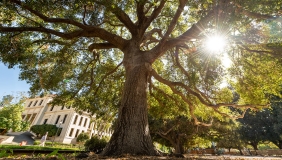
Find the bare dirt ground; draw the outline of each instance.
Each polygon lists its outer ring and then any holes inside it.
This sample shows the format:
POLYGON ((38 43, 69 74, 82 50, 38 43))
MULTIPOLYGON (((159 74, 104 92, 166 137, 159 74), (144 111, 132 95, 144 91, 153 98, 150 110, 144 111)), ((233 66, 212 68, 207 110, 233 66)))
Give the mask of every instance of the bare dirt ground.
POLYGON ((46 158, 40 157, 42 158, 34 157, 24 157, 20 156, 16 157, 12 157, 0 158, 0 160, 282 160, 282 157, 272 157, 252 156, 240 156, 228 155, 214 156, 208 155, 194 156, 189 156, 185 155, 185 158, 170 157, 162 156, 155 156, 157 157, 151 156, 136 156, 112 157, 102 157, 97 155, 93 155, 85 158, 71 157, 48 157, 50 158, 44 157, 46 158))
MULTIPOLYGON (((103 157, 96 155, 90 155, 90 156, 86 158, 82 158, 81 160, 90 160, 97 159, 116 160, 157 160, 282 160, 282 157, 272 157, 254 156, 248 156, 230 155, 213 156, 211 155, 189 155, 188 154, 184 155, 185 158, 172 157, 164 156, 155 156, 157 157, 151 156, 132 156, 114 157, 103 157)), ((79 159, 78 157, 77 159, 79 159)))
MULTIPOLYGON (((98 155, 90 152, 91 153, 80 154, 76 156, 68 154, 57 154, 52 156, 44 155, 19 155, 19 154, 11 156, 6 156, 0 159, 1 160, 282 160, 282 156, 278 157, 279 156, 251 156, 231 155, 223 155, 217 156, 208 154, 204 155, 183 154, 184 158, 175 157, 169 156, 140 156, 124 155, 117 157, 107 157, 98 155)), ((1 157, 1 153, 0 152, 0 157, 1 157)))

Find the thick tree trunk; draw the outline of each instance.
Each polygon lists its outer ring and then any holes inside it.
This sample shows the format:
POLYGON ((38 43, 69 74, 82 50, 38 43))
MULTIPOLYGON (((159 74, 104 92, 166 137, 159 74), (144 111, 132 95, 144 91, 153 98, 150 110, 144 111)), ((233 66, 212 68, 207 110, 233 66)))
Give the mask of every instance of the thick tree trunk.
POLYGON ((102 155, 106 155, 109 156, 126 154, 139 155, 157 155, 157 152, 154 148, 151 138, 149 130, 148 120, 147 113, 148 115, 147 106, 147 95, 146 91, 147 87, 149 70, 147 66, 144 62, 140 65, 140 61, 135 61, 136 58, 124 62, 126 73, 126 80, 124 86, 123 95, 121 105, 119 108, 117 123, 112 136, 109 142, 106 147, 102 153, 102 155))

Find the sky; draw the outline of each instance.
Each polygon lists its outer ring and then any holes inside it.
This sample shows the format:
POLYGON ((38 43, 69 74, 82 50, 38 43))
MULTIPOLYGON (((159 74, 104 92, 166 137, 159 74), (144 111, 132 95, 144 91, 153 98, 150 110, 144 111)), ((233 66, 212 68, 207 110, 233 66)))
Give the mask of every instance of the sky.
POLYGON ((17 68, 8 69, 8 67, 4 65, 4 64, 0 62, 0 100, 1 100, 3 96, 10 94, 15 96, 19 94, 17 93, 24 92, 28 92, 29 90, 30 85, 25 82, 27 81, 20 81, 18 77, 19 77, 19 72, 21 71, 17 68))

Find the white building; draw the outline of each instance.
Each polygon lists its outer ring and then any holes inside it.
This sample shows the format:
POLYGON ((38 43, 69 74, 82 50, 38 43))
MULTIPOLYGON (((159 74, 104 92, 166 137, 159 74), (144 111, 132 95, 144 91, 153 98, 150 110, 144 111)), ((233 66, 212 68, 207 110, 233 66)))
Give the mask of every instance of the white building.
POLYGON ((31 98, 32 99, 27 99, 25 105, 25 109, 22 115, 22 119, 30 122, 31 126, 35 125, 48 124, 54 124, 58 127, 63 129, 58 129, 58 136, 55 136, 54 141, 64 143, 76 143, 76 138, 80 133, 84 132, 88 133, 90 137, 95 135, 102 136, 111 136, 112 132, 109 128, 105 128, 102 123, 95 123, 95 116, 91 117, 89 113, 85 112, 78 114, 72 107, 68 106, 56 106, 49 104, 53 99, 54 95, 48 95, 50 96, 31 98))

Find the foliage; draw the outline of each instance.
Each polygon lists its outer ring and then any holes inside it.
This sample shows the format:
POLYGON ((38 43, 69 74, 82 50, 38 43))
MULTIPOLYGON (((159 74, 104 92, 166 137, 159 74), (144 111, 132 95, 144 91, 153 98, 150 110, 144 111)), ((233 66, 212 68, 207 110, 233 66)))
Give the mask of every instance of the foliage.
POLYGON ((238 134, 239 123, 235 120, 230 119, 226 118, 224 121, 220 121, 216 120, 210 128, 209 132, 206 135, 209 140, 214 143, 209 147, 214 148, 224 148, 229 149, 229 151, 233 148, 240 150, 245 146, 245 144, 242 140, 239 133, 238 134))
POLYGON ((281 137, 282 131, 282 122, 281 124, 282 113, 281 111, 282 107, 281 98, 272 95, 271 100, 271 108, 266 108, 259 111, 255 112, 248 111, 245 116, 244 118, 239 120, 240 121, 242 125, 240 129, 239 128, 239 132, 241 135, 243 140, 244 140, 249 144, 251 144, 255 149, 259 149, 257 147, 260 141, 269 141, 274 143, 277 147, 282 148, 282 141, 281 137))
POLYGON ((83 143, 90 138, 88 134, 86 133, 80 133, 77 138, 76 141, 78 142, 82 142, 83 143))
POLYGON ((241 126, 238 132, 241 136, 241 139, 246 143, 253 146, 253 147, 256 151, 258 149, 257 147, 260 141, 266 140, 265 139, 265 135, 267 134, 268 130, 269 129, 265 128, 269 126, 269 119, 273 118, 269 115, 265 115, 265 110, 264 110, 257 112, 256 113, 249 110, 245 115, 244 118, 239 120, 241 122, 241 126))
POLYGON ((184 116, 179 116, 172 119, 163 119, 149 118, 149 120, 150 128, 153 140, 161 144, 174 148, 175 153, 178 153, 183 154, 184 152, 184 147, 188 148, 194 146, 196 137, 200 137, 204 135, 209 130, 208 127, 200 126, 195 125, 191 120, 184 116))
POLYGON ((49 124, 43 124, 41 125, 35 125, 31 126, 30 130, 36 134, 37 136, 41 135, 42 136, 47 132, 48 132, 48 136, 54 136, 56 133, 58 129, 59 128, 55 125, 49 124))
POLYGON ((92 139, 87 140, 84 145, 86 150, 95 152, 97 154, 101 153, 102 151, 105 147, 108 141, 104 138, 99 138, 98 136, 94 136, 92 137, 90 138, 92 139))
POLYGON ((11 103, 14 98, 12 95, 7 95, 2 97, 2 101, 0 101, 0 105, 1 107, 7 105, 11 104, 11 103))
POLYGON ((3 98, 3 106, 1 110, 0 111, 0 128, 8 130, 11 129, 16 132, 19 131, 24 131, 28 130, 29 126, 29 123, 25 121, 22 121, 22 116, 21 116, 24 109, 23 104, 24 99, 21 99, 19 102, 15 103, 11 103, 13 97, 9 96, 6 96, 6 98, 3 98))
POLYGON ((56 150, 55 150, 47 155, 46 154, 46 158, 49 158, 53 156, 58 156, 59 159, 64 160, 65 160, 65 158, 62 154, 58 153, 59 149, 58 149, 56 150))
POLYGON ((12 150, 8 150, 12 153, 8 153, 7 150, 1 150, 0 154, 0 158, 6 157, 10 156, 13 152, 12 150))

